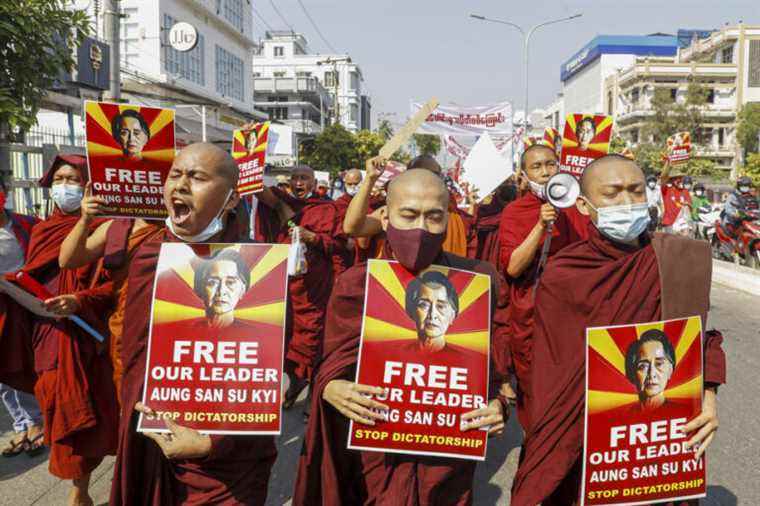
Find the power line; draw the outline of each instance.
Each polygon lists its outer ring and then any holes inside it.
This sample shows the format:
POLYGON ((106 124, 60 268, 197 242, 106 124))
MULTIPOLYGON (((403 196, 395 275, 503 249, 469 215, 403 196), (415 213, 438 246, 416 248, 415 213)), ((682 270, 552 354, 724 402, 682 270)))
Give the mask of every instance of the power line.
POLYGON ((305 15, 315 30, 318 35, 327 47, 334 53, 338 53, 338 51, 332 46, 319 29, 317 25, 309 13, 304 5, 301 0, 298 0, 298 3, 303 11, 305 15))
POLYGON ((253 12, 270 31, 274 31, 274 30, 270 24, 254 9, 253 8, 253 12))
POLYGON ((269 0, 272 7, 280 18, 288 28, 290 28, 291 32, 294 32, 294 30, 292 26, 291 26, 283 15, 276 6, 273 0, 269 0))

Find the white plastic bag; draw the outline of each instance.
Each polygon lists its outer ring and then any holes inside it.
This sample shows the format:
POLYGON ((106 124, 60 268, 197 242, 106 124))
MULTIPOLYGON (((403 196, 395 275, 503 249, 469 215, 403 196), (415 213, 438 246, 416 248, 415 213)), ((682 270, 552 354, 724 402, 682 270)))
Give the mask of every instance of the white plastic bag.
POLYGON ((305 275, 308 269, 306 257, 306 245, 301 241, 299 228, 295 226, 288 255, 287 268, 288 276, 300 276, 305 275))

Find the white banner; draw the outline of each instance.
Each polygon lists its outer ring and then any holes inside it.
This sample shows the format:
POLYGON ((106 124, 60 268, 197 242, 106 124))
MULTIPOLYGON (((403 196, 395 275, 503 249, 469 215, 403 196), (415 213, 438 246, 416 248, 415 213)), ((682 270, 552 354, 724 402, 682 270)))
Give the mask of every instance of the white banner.
MULTIPOLYGON (((417 131, 419 133, 438 135, 462 135, 477 136, 487 133, 494 135, 512 135, 512 105, 508 102, 468 107, 453 105, 439 105, 427 118, 417 131)), ((412 102, 411 107, 412 115, 421 108, 423 104, 412 102)))

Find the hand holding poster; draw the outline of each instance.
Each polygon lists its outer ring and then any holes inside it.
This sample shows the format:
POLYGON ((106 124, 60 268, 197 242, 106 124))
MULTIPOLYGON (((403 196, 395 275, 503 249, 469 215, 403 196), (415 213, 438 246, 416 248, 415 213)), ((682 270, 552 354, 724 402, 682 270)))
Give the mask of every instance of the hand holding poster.
POLYGON ((161 248, 154 289, 143 402, 158 414, 154 419, 141 414, 138 431, 166 432, 164 418, 172 418, 177 424, 212 434, 279 434, 281 426, 281 391, 288 245, 248 244, 204 244, 164 243, 161 248))
POLYGON ((370 259, 368 266, 367 285, 359 359, 356 378, 357 383, 385 388, 386 394, 375 398, 391 408, 374 427, 351 421, 348 446, 353 449, 422 455, 432 455, 481 460, 485 459, 487 430, 462 431, 461 415, 486 406, 489 364, 490 320, 490 278, 485 275, 434 265, 416 277, 396 262, 370 259))
POLYGON ((690 136, 690 132, 680 132, 667 139, 667 158, 673 166, 689 161, 691 149, 690 136))
POLYGON ((578 177, 582 175, 584 168, 594 160, 608 154, 613 122, 612 116, 583 114, 569 114, 566 118, 562 142, 561 163, 562 170, 569 172, 578 177))
POLYGON ((702 375, 702 337, 701 318, 697 316, 682 319, 626 326, 591 328, 587 330, 587 382, 583 485, 583 505, 640 504, 705 496, 706 490, 704 457, 695 461, 694 450, 687 447, 688 436, 683 429, 686 424, 701 413, 703 384, 702 375))
POLYGON ((270 122, 258 123, 250 129, 238 129, 233 132, 232 155, 236 162, 239 169, 238 192, 241 196, 262 191, 264 187, 263 181, 269 132, 270 122))
POLYGON ((85 106, 86 117, 85 124, 89 178, 92 184, 93 195, 102 197, 113 211, 109 216, 130 218, 161 219, 166 218, 166 210, 163 203, 163 185, 169 173, 175 154, 174 110, 126 104, 86 101, 85 106))

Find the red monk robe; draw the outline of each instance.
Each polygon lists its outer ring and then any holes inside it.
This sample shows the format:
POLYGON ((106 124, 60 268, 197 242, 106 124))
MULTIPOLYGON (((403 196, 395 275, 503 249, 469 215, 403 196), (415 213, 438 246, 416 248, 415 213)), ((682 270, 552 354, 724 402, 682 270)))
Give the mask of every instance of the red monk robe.
MULTIPOLYGON (((38 377, 35 387, 35 395, 42 411, 45 431, 45 444, 50 446, 49 472, 62 479, 78 479, 89 475, 107 454, 114 454, 116 441, 117 410, 110 363, 107 355, 91 336, 69 321, 41 319, 30 315, 33 320, 31 338, 34 354, 34 368, 38 377)), ((54 295, 76 294, 82 309, 77 313, 103 335, 107 335, 103 315, 108 313, 112 307, 111 282, 96 286, 99 276, 94 264, 76 270, 60 269, 58 263, 60 245, 79 219, 79 214, 65 214, 56 207, 52 215, 34 228, 30 240, 27 262, 22 271, 43 285, 54 295)), ((56 169, 64 163, 79 167, 82 179, 86 180, 86 163, 83 157, 71 155, 57 157, 39 183, 49 187, 56 169)), ((103 220, 94 220, 92 230, 101 224, 103 220)))
MULTIPOLYGON (((362 504, 373 504, 379 506, 405 506, 462 505, 471 504, 475 462, 466 460, 363 451, 346 450, 349 421, 322 398, 325 387, 331 380, 342 379, 354 381, 359 349, 367 269, 366 262, 354 266, 337 279, 328 310, 325 337, 324 358, 314 378, 311 411, 299 464, 293 500, 293 506, 350 506, 362 504)), ((433 263, 489 274, 495 284, 497 279, 493 268, 487 264, 444 253, 433 263)), ((494 397, 505 377, 503 371, 493 370, 491 375, 490 398, 494 397)), ((386 248, 384 256, 389 259, 390 255, 386 248)), ((496 287, 492 285, 492 293, 498 293, 496 287)), ((492 356, 496 352, 491 344, 492 356)))
MULTIPOLYGON (((294 374, 300 378, 309 380, 321 353, 324 330, 325 311, 334 280, 333 269, 333 256, 343 245, 339 238, 343 231, 335 228, 339 226, 336 207, 329 201, 318 198, 298 199, 276 188, 270 188, 275 195, 296 213, 288 222, 305 228, 316 234, 316 243, 308 246, 306 256, 308 271, 302 276, 289 277, 288 292, 289 291, 286 330, 287 360, 294 364, 294 374)), ((264 242, 290 244, 290 227, 288 223, 281 224, 276 214, 266 205, 259 203, 256 216, 255 238, 257 242, 264 242)))
MULTIPOLYGON (((667 245, 688 239, 662 234, 642 249, 622 246, 603 237, 592 224, 589 228, 589 239, 566 248, 556 255, 543 274, 536 298, 532 380, 531 424, 524 443, 524 456, 514 480, 511 502, 512 506, 572 505, 579 499, 585 396, 585 332, 588 327, 634 324, 696 315, 707 311, 709 293, 709 251, 705 250, 702 259, 693 255, 696 248, 690 244, 688 253, 671 252, 667 255, 660 254, 659 263, 669 262, 664 270, 659 265, 654 243, 667 245), (708 274, 701 277, 696 265, 703 260, 708 274), (659 272, 666 273, 669 282, 663 283, 659 272), (690 303, 704 298, 704 303, 690 303)), ((725 383, 725 358, 721 348, 722 336, 716 331, 705 332, 704 353, 704 381, 708 386, 725 383)))
MULTIPOLYGON (((530 266, 518 278, 513 278, 506 273, 513 251, 524 242, 538 221, 541 207, 545 203, 532 193, 527 193, 506 207, 502 213, 499 227, 500 261, 502 271, 507 279, 509 291, 509 305, 505 317, 510 326, 508 339, 512 357, 512 363, 517 380, 518 392, 517 404, 518 418, 523 428, 527 430, 529 422, 528 409, 530 398, 531 336, 533 323, 533 291, 543 240, 539 246, 530 266)), ((553 236, 549 252, 550 257, 568 245, 582 239, 568 218, 566 210, 560 210, 553 229, 553 236)))
POLYGON ((355 240, 346 236, 343 232, 343 224, 348 207, 353 197, 345 192, 339 198, 335 199, 332 203, 336 210, 336 220, 335 229, 337 236, 342 243, 332 255, 333 265, 333 276, 336 277, 353 265, 357 254, 355 240))
MULTIPOLYGON (((167 506, 176 504, 191 505, 261 505, 265 502, 270 471, 276 457, 276 449, 271 436, 231 436, 211 435, 212 451, 205 459, 170 460, 164 456, 157 444, 136 431, 138 415, 134 410, 135 404, 141 400, 144 382, 153 285, 161 243, 177 240, 161 228, 144 241, 135 252, 130 264, 127 282, 127 308, 124 321, 122 343, 122 357, 124 372, 122 379, 122 414, 119 429, 119 446, 115 465, 110 502, 112 506, 155 505, 167 506)), ((228 227, 222 242, 240 242, 237 227, 228 227)), ((228 223, 234 222, 234 217, 230 217, 228 223)))

